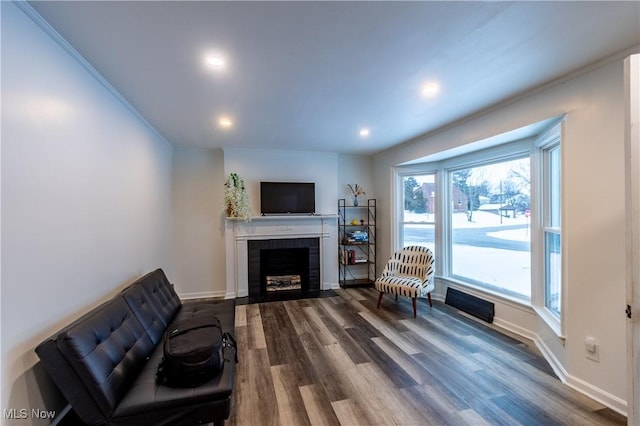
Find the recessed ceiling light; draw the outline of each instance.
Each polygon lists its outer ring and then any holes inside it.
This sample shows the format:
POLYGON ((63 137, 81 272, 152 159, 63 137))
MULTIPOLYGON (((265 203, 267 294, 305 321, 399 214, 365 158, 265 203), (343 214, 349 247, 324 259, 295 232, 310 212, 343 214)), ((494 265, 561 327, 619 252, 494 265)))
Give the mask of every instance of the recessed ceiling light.
POLYGON ((233 121, 228 117, 224 116, 219 118, 218 123, 222 128, 229 128, 233 126, 233 121))
POLYGON ((363 128, 361 129, 360 129, 359 133, 361 137, 368 137, 370 132, 368 128, 363 128))
POLYGON ((205 59, 205 63, 211 68, 218 70, 224 69, 226 65, 226 62, 224 58, 220 55, 207 55, 205 59))
POLYGON ((432 98, 438 95, 440 91, 440 87, 439 83, 435 82, 429 82, 425 84, 424 84, 421 89, 422 96, 429 98, 432 98))

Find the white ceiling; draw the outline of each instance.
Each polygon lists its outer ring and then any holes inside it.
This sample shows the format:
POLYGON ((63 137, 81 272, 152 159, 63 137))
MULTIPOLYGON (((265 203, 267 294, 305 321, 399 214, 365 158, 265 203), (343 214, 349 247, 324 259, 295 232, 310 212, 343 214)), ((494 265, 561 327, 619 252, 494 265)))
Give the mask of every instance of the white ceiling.
POLYGON ((415 138, 640 43, 640 2, 208 2, 150 2, 38 1, 29 3, 53 27, 174 146, 256 148, 371 154, 415 138), (223 51, 229 66, 223 73, 216 73, 202 65, 205 51, 223 51), (438 80, 443 90, 435 100, 421 97, 420 87, 428 80, 438 80), (231 130, 218 128, 217 118, 225 113, 235 121, 231 130), (360 138, 359 128, 369 127, 369 138, 360 138))

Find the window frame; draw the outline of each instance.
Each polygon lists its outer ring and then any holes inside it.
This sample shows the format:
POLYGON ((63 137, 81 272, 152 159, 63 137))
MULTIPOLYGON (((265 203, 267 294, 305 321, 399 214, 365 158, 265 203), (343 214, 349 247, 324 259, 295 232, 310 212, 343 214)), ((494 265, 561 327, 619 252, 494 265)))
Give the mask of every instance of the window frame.
POLYGON ((404 220, 404 197, 405 193, 404 184, 404 179, 408 177, 419 176, 432 175, 434 179, 435 193, 434 201, 438 200, 439 184, 439 174, 437 169, 421 169, 417 170, 409 169, 402 169, 397 171, 396 176, 396 187, 398 196, 397 199, 398 204, 397 215, 395 234, 396 236, 394 246, 395 250, 401 249, 404 245, 404 226, 407 224, 418 224, 433 225, 434 229, 434 247, 438 246, 436 242, 438 231, 439 204, 437 201, 432 221, 416 222, 408 221, 404 220))
POLYGON ((538 210, 538 217, 539 223, 537 235, 538 242, 537 258, 535 272, 536 285, 531 289, 536 288, 537 296, 532 302, 533 307, 551 330, 561 339, 565 339, 565 324, 567 300, 566 283, 566 269, 565 265, 566 253, 566 246, 562 228, 564 221, 563 196, 564 192, 562 135, 563 131, 563 121, 560 121, 540 136, 535 143, 539 163, 537 168, 539 176, 537 180, 539 205, 538 210), (560 312, 555 311, 547 306, 548 297, 547 282, 548 271, 547 266, 547 234, 560 236, 560 312), (559 217, 559 225, 551 224, 551 184, 550 155, 555 149, 559 150, 559 195, 558 199, 560 212, 559 217))
MULTIPOLYGON (((442 213, 443 217, 442 224, 443 242, 441 250, 445 255, 442 262, 442 277, 446 280, 490 294, 505 300, 527 305, 531 305, 531 297, 523 297, 510 292, 501 290, 479 281, 453 274, 453 253, 451 217, 451 207, 453 202, 451 190, 451 180, 452 174, 459 170, 495 164, 518 159, 529 158, 531 171, 533 169, 532 148, 534 139, 528 138, 523 140, 508 143, 452 158, 442 162, 440 166, 443 172, 445 189, 443 193, 443 206, 442 213)), ((530 265, 533 265, 533 243, 530 247, 530 265)), ((534 277, 531 277, 530 286, 533 287, 532 282, 534 277)))

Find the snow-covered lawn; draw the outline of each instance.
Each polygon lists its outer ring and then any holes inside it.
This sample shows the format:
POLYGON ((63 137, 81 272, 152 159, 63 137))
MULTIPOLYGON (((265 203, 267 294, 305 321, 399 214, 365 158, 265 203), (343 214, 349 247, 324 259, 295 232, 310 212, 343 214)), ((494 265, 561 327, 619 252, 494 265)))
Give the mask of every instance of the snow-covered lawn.
MULTIPOLYGON (((452 273, 458 276, 465 277, 514 292, 530 298, 531 262, 531 257, 529 252, 455 244, 453 248, 452 259, 452 273)), ((525 225, 521 228, 487 232, 489 237, 515 241, 530 242, 530 218, 520 214, 515 217, 500 217, 497 213, 486 211, 473 211, 472 222, 468 221, 466 213, 454 213, 452 217, 452 229, 459 229, 468 228, 509 227, 516 225, 525 225)), ((434 221, 433 215, 408 213, 404 215, 406 221, 420 222, 425 221, 434 221)), ((433 242, 423 244, 433 249, 433 242)))

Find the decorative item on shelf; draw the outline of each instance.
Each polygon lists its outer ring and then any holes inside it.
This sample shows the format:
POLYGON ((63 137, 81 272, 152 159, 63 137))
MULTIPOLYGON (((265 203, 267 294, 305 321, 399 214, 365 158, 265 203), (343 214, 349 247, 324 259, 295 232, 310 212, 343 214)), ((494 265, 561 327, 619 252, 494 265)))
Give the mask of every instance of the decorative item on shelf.
POLYGON ((346 233, 343 239, 343 244, 349 245, 354 244, 363 244, 368 242, 369 238, 368 233, 364 231, 354 231, 346 233))
POLYGON ((249 206, 249 202, 245 187, 244 182, 237 173, 230 173, 225 183, 225 190, 224 197, 226 209, 226 216, 229 218, 236 218, 249 222, 251 217, 251 210, 249 206))
POLYGON ((364 226, 365 222, 364 218, 363 220, 362 218, 360 221, 361 226, 364 226))
POLYGON ((358 221, 357 219, 353 219, 351 222, 351 225, 356 226, 358 225, 358 221))
POLYGON ((353 196, 353 204, 354 206, 358 206, 358 198, 360 195, 364 195, 366 194, 363 188, 357 184, 353 186, 350 184, 347 185, 353 196))

